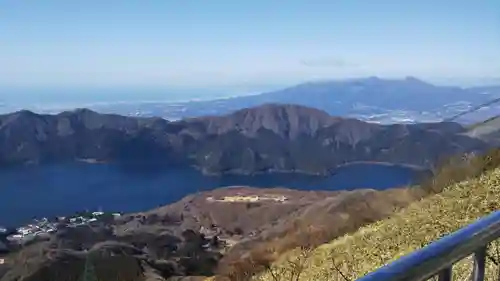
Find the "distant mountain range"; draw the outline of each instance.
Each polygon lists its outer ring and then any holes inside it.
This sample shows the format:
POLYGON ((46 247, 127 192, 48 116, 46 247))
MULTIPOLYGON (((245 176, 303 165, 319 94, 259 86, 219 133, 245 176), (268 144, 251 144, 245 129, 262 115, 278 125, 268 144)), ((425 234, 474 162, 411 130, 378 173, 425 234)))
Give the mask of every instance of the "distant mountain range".
POLYGON ((323 175, 329 174, 334 168, 346 163, 360 161, 374 161, 430 167, 441 157, 464 152, 485 149, 490 145, 479 139, 464 135, 465 130, 458 122, 381 125, 348 118, 332 117, 326 111, 297 105, 275 104, 266 104, 260 106, 239 110, 227 115, 193 118, 172 122, 159 118, 141 118, 99 113, 86 109, 65 112, 55 115, 40 115, 26 110, 0 116, 0 164, 6 166, 10 165, 36 163, 59 163, 67 161, 117 162, 123 164, 149 164, 179 167, 194 166, 206 174, 238 173, 245 174, 268 172, 296 172, 323 175))
MULTIPOLYGON (((172 120, 209 115, 220 115, 227 114, 236 110, 268 103, 298 104, 323 110, 332 115, 359 119, 365 121, 384 123, 436 122, 455 115, 472 107, 496 98, 500 96, 500 86, 489 86, 467 88, 444 86, 436 86, 413 77, 397 80, 382 79, 375 77, 334 81, 310 82, 277 91, 248 96, 244 96, 206 101, 196 101, 177 103, 157 103, 153 102, 98 105, 91 108, 103 112, 146 117, 159 116, 172 120)), ((461 123, 472 123, 486 119, 500 110, 499 105, 493 105, 473 114, 468 114, 457 120, 461 123)))

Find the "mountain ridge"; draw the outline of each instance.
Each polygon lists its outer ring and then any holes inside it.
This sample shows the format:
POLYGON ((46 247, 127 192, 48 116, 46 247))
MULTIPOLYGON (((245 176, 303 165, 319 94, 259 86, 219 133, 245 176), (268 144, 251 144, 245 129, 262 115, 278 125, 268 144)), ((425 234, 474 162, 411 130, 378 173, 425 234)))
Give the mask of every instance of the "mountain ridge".
POLYGON ((440 151, 442 156, 487 148, 488 144, 478 139, 461 135, 465 128, 456 122, 380 125, 349 118, 334 117, 324 111, 299 105, 273 103, 240 110, 224 116, 212 116, 191 118, 173 122, 155 117, 129 117, 112 114, 103 114, 87 109, 79 109, 52 115, 37 114, 29 111, 22 111, 0 116, 0 165, 74 161, 78 159, 92 159, 96 161, 141 164, 160 164, 168 166, 194 166, 206 174, 217 174, 232 173, 251 174, 265 172, 295 172, 325 175, 339 165, 357 161, 373 161, 415 165, 429 167, 439 159, 434 151, 440 151))

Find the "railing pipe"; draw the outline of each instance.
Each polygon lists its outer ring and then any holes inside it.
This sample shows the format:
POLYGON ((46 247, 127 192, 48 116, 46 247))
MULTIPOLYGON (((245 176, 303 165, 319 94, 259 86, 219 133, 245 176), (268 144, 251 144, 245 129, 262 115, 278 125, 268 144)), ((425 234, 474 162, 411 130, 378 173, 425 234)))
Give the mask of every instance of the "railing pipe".
POLYGON ((360 281, 421 281, 426 280, 434 276, 439 276, 439 280, 447 281, 451 279, 451 267, 458 261, 475 253, 474 272, 474 277, 473 281, 482 281, 484 277, 486 250, 487 245, 500 237, 500 211, 496 211, 459 230, 436 241, 423 248, 406 255, 391 263, 357 280, 360 281))

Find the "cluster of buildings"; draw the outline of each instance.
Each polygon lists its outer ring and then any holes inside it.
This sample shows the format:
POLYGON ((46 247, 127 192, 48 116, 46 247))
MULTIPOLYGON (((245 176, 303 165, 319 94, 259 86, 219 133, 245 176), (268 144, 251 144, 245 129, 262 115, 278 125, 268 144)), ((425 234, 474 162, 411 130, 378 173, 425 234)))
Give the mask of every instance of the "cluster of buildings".
POLYGON ((22 226, 16 229, 14 234, 9 235, 6 240, 13 241, 24 241, 33 239, 38 236, 43 236, 55 232, 57 229, 58 224, 54 222, 50 222, 46 217, 40 220, 34 220, 34 222, 24 226, 22 226))
MULTIPOLYGON (((59 217, 52 221, 46 218, 38 220, 35 219, 32 223, 19 227, 14 230, 8 232, 7 228, 0 227, 0 233, 8 234, 7 240, 11 242, 24 242, 29 241, 38 237, 41 237, 49 235, 55 232, 62 227, 75 227, 83 225, 88 225, 99 220, 99 218, 106 214, 103 212, 94 212, 90 213, 87 213, 83 215, 78 215, 70 217, 59 217)), ((112 217, 115 218, 122 215, 118 213, 111 213, 112 217)))

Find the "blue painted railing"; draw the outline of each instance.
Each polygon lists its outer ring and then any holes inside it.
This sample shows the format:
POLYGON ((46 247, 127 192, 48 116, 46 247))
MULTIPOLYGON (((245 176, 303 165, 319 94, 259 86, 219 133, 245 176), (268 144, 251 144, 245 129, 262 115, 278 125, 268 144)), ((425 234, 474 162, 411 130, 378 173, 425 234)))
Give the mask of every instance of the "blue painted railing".
POLYGON ((488 215, 469 225, 432 243, 425 247, 409 254, 357 280, 358 281, 421 281, 436 277, 441 281, 448 281, 452 280, 452 268, 455 263, 469 256, 474 255, 474 263, 473 272, 471 278, 472 281, 484 281, 486 255, 487 257, 486 249, 490 243, 500 238, 500 210, 488 215))

